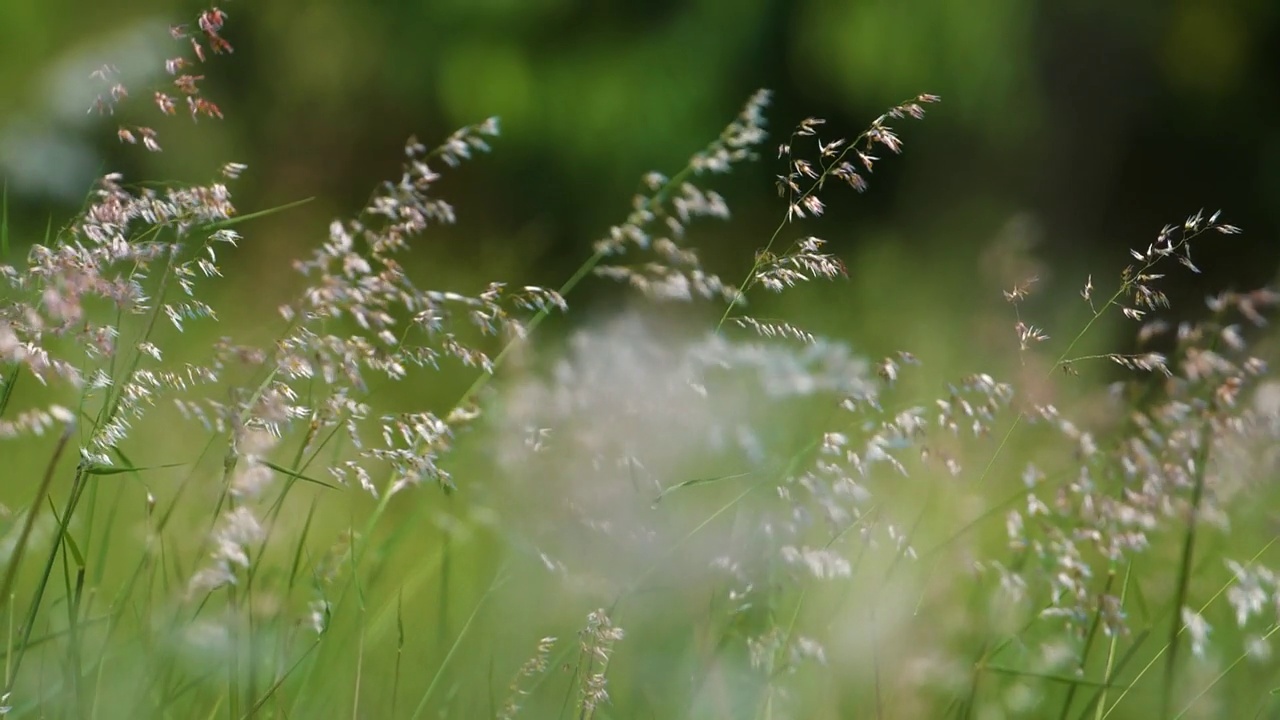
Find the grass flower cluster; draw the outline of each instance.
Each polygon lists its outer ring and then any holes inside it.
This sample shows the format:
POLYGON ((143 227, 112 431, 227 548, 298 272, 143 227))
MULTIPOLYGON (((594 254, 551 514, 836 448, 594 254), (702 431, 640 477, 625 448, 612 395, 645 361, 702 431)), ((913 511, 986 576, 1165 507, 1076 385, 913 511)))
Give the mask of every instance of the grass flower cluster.
MULTIPOLYGON (((607 230, 577 271, 555 290, 502 280, 465 293, 421 288, 408 253, 430 253, 433 229, 458 219, 436 190, 452 168, 489 150, 500 129, 496 118, 459 130, 434 148, 410 138, 399 177, 380 185, 352 218, 332 222, 309 255, 292 263, 293 299, 278 308, 269 342, 243 340, 217 320, 224 259, 243 239, 231 188, 248 167, 232 162, 204 186, 135 184, 113 172, 100 179, 78 215, 42 240, 0 238, 0 456, 29 471, 6 471, 7 496, 22 501, 2 514, 3 714, 19 717, 1076 718, 1254 717, 1277 713, 1272 636, 1280 626, 1272 479, 1280 468, 1280 380, 1269 370, 1266 319, 1280 295, 1268 289, 1212 295, 1203 313, 1174 316, 1163 289, 1167 273, 1198 273, 1192 250, 1241 232, 1216 214, 1196 213, 1137 246, 1120 272, 1087 277, 1079 294, 1084 325, 1059 329, 1036 318, 1042 285, 1031 275, 1004 289, 1003 343, 986 349, 991 365, 942 376, 908 348, 875 359, 795 318, 764 315, 778 293, 859 275, 820 238, 824 210, 864 192, 881 162, 905 149, 899 131, 940 99, 927 93, 900 103, 855 135, 808 117, 768 151, 769 92, 762 91, 681 170, 646 174, 623 222, 607 230), (749 162, 777 162, 778 224, 740 230, 758 248, 741 278, 705 265, 696 241, 703 220, 732 221, 716 177, 749 162), (589 277, 625 284, 643 302, 575 330, 561 348, 541 340, 540 325, 572 309, 573 290, 589 277), (437 382, 445 366, 475 373, 449 407, 417 407, 376 390, 437 382), (1130 328, 1131 342, 1105 339, 1114 327, 1130 328)), ((213 7, 172 33, 185 53, 165 63, 172 85, 149 93, 157 110, 206 122, 223 116, 194 73, 233 51, 227 13, 213 7)), ((119 118, 118 139, 159 152, 160 133, 125 117, 132 94, 105 66, 96 110, 119 118)))

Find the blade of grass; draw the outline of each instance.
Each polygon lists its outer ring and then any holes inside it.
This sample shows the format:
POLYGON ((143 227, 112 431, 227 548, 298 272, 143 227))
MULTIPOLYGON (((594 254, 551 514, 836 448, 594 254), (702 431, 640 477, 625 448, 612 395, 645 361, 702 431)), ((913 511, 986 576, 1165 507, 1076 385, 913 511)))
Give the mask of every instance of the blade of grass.
POLYGON ((1194 482, 1188 513, 1181 557, 1179 565, 1168 646, 1169 651, 1165 674, 1161 717, 1169 717, 1173 701, 1174 685, 1177 673, 1177 663, 1180 646, 1179 638, 1184 628, 1182 613, 1189 591, 1192 564, 1198 527, 1198 517, 1206 479, 1206 469, 1212 443, 1212 429, 1206 419, 1201 428, 1199 448, 1196 459, 1194 482))
MULTIPOLYGON (((1112 569, 1107 575, 1103 589, 1098 595, 1098 605, 1084 643, 1077 666, 1078 677, 1084 677, 1091 651, 1099 629, 1104 623, 1102 601, 1110 591, 1115 579, 1115 573, 1112 569)), ((1078 686, 1074 684, 1069 687, 1058 720, 1066 720, 1070 712, 1078 686)), ((1104 688, 1106 676, 1104 672, 1104 688)))
POLYGON ((17 384, 18 379, 21 375, 22 365, 15 365, 8 378, 3 381, 3 385, 0 388, 0 416, 2 416, 6 410, 17 384))
POLYGON ((316 514, 318 499, 313 498, 305 518, 304 523, 296 543, 287 583, 287 594, 291 594, 294 588, 306 549, 306 543, 316 514))
POLYGON ((85 704, 81 680, 82 666, 80 651, 80 631, 78 623, 78 617, 85 573, 84 557, 70 532, 65 529, 66 525, 57 516, 57 509, 49 498, 50 509, 59 525, 64 528, 61 534, 63 550, 61 554, 64 574, 64 589, 67 599, 68 633, 67 656, 64 670, 68 678, 67 682, 77 715, 83 715, 85 704), (74 581, 72 577, 72 560, 75 564, 74 581))
POLYGON ((652 504, 656 506, 665 498, 671 494, 684 489, 706 485, 719 483, 723 481, 737 479, 749 476, 752 473, 748 471, 714 476, 703 478, 698 478, 682 481, 663 489, 658 496, 654 499, 652 504))
POLYGON ((359 720, 360 716, 359 706, 364 666, 365 638, 365 630, 362 621, 357 629, 357 645, 356 672, 353 691, 353 698, 351 714, 352 720, 359 720))
POLYGON ((243 716, 241 720, 247 720, 257 713, 267 701, 271 699, 274 695, 302 664, 320 644, 320 639, 318 638, 306 648, 288 670, 277 679, 243 716))
POLYGON ((405 633, 403 619, 403 594, 401 590, 397 594, 396 617, 396 629, 397 633, 396 648, 391 696, 390 717, 397 717, 396 713, 401 672, 401 665, 405 642, 405 633))
MULTIPOLYGON (((1119 633, 1113 633, 1108 644, 1108 653, 1103 675, 1108 684, 1112 681, 1117 670, 1115 666, 1115 659, 1119 641, 1119 633)), ((1087 716, 1090 707, 1096 707, 1096 720, 1100 720, 1101 711, 1106 706, 1107 688, 1104 687, 1091 699, 1080 716, 1081 720, 1087 716)), ((1126 570, 1120 594, 1120 608, 1124 608, 1128 595, 1132 573, 1132 561, 1126 565, 1126 570)))
MULTIPOLYGON (((1202 690, 1189 700, 1187 704, 1177 715, 1173 716, 1174 720, 1178 720, 1186 715, 1194 705, 1246 659, 1250 654, 1246 651, 1237 657, 1217 676, 1202 690)), ((1280 631, 1280 623, 1270 629, 1266 634, 1262 636, 1262 640, 1269 640, 1271 636, 1280 631)))
MULTIPOLYGON (((35 521, 40 509, 49 495, 56 467, 65 450, 74 428, 69 424, 57 442, 37 489, 36 493, 10 557, 3 579, 0 583, 0 602, 8 602, 17 573, 30 540, 35 521)), ((7 684, 5 688, 11 692, 11 685, 7 684)), ((9 675, 8 679, 11 684, 13 675, 9 675)), ((11 672, 16 674, 16 666, 11 672)))
POLYGON ((168 463, 164 464, 141 467, 92 464, 86 465, 83 471, 85 475, 92 476, 109 476, 128 473, 135 474, 152 470, 166 469, 185 466, 185 463, 168 463))
POLYGON ((0 258, 8 258, 10 251, 9 208, 8 204, 7 181, 3 184, 2 195, 0 198, 0 258))
POLYGON ((1133 684, 1117 686, 1115 680, 1135 657, 1148 638, 1152 636, 1150 629, 1143 629, 1135 634, 1134 640, 1124 654, 1104 676, 1105 682, 1104 687, 1098 689, 1090 700, 1085 706, 1078 720, 1085 720, 1092 712, 1096 720, 1100 720, 1101 714, 1106 707, 1105 700, 1106 695, 1112 688, 1121 687, 1125 693, 1133 684))
MULTIPOLYGON (((1166 644, 1155 655, 1138 673, 1102 716, 1102 720, 1104 720, 1111 715, 1128 694, 1129 689, 1137 685, 1138 681, 1157 663, 1168 649, 1170 645, 1166 644)), ((1202 613, 1224 593, 1225 593, 1238 578, 1236 574, 1219 588, 1201 607, 1199 611, 1202 613)), ((1247 568, 1255 564, 1262 555, 1280 540, 1280 536, 1276 536, 1266 543, 1243 567, 1247 568)), ((1175 609, 1175 614, 1180 616, 1175 609)))
MULTIPOLYGON (((439 576, 437 602, 437 645, 443 647, 446 641, 449 629, 450 589, 451 568, 453 540, 452 526, 448 523, 442 523, 440 528, 441 560, 439 567, 439 576)), ((449 502, 450 498, 446 496, 445 503, 449 502)))
POLYGON ((503 585, 508 579, 505 575, 505 568, 500 568, 494 579, 481 597, 476 603, 471 613, 456 637, 432 678, 427 688, 423 693, 414 711, 411 716, 411 720, 418 720, 425 711, 428 703, 434 693, 450 664, 485 604, 495 591, 503 585))
POLYGON ((283 466, 264 459, 259 458, 257 462, 283 475, 332 490, 340 490, 339 486, 317 479, 308 476, 300 472, 291 470, 283 466))
MULTIPOLYGON (((34 648, 54 641, 63 639, 68 636, 69 631, 65 629, 49 632, 31 639, 29 645, 34 648)), ((89 618, 80 623, 81 628, 93 627, 101 624, 110 622, 111 619, 120 613, 115 612, 89 618)), ((7 651, 3 654, 7 659, 12 653, 7 651)))
MULTIPOLYGON (((73 479, 71 491, 64 507, 64 511, 55 536, 59 538, 52 545, 40 578, 33 593, 22 628, 22 638, 16 650, 12 668, 12 675, 5 689, 5 694, 11 694, 24 658, 41 604, 61 546, 61 536, 66 530, 85 485, 85 477, 78 467, 73 479)), ((59 454, 66 444, 62 441, 59 445, 59 454)))
POLYGON ((1053 673, 1046 673, 1014 668, 991 664, 983 665, 984 670, 1015 677, 1021 677, 1034 678, 1068 685, 1074 688, 1078 686, 1103 688, 1107 686, 1106 681, 1094 680, 1073 675, 1064 675, 1053 673))

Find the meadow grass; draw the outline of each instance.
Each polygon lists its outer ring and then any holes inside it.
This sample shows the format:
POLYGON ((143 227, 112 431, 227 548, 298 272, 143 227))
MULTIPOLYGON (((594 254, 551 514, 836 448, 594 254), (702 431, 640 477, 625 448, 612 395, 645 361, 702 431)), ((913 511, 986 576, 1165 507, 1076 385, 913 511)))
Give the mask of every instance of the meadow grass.
MULTIPOLYGON (((935 96, 911 97, 851 136, 808 117, 766 151, 764 90, 681 170, 646 175, 628 213, 558 289, 495 281, 468 294, 419 288, 405 255, 455 212, 435 191, 442 174, 490 148, 497 120, 463 128, 434 148, 409 140, 402 176, 379 186, 355 218, 334 221, 312 253, 277 274, 297 291, 272 320, 244 329, 217 325, 222 257, 236 250, 245 221, 289 207, 238 214, 229 188, 246 167, 231 163, 208 185, 131 184, 115 173, 101 179, 79 214, 41 239, 11 237, 7 189, 0 224, 0 441, 10 505, 3 518, 4 713, 23 717, 1106 718, 1270 716, 1278 712, 1270 644, 1280 607, 1270 504, 1280 422, 1280 385, 1269 374, 1264 316, 1278 298, 1269 290, 1214 295, 1199 320, 1177 322, 1161 289, 1166 273, 1197 271, 1191 250, 1240 232, 1215 214, 1196 213, 1135 247, 1119 272, 1087 276, 1076 299, 1081 323, 1061 330, 1036 323, 1063 294, 1039 288, 1034 255, 1005 247, 998 282, 970 284, 1004 303, 972 317, 970 367, 930 370, 930 356, 954 351, 944 340, 870 359, 807 324, 787 296, 818 281, 872 287, 887 306, 914 290, 911 278, 876 279, 815 236, 827 203, 851 201, 882 160, 904 149, 895 126, 922 117, 935 96), (694 241, 703 221, 731 219, 714 178, 753 161, 777 162, 778 224, 741 230, 759 246, 744 277, 725 279, 703 264, 694 241), (549 343, 538 330, 591 277, 627 284, 637 301, 549 343), (445 408, 422 402, 421 387, 470 372, 445 408), (271 341, 242 342, 233 334, 267 329, 271 341)), ((222 12, 212 7, 173 34, 189 52, 165 65, 175 86, 149 93, 159 111, 216 120, 223 113, 185 70, 230 52, 222 12)), ((130 98, 106 67, 100 108, 114 111, 130 98)), ((119 139, 159 151, 155 129, 124 123, 119 139)), ((943 310, 899 319, 926 328, 957 319, 943 310)))

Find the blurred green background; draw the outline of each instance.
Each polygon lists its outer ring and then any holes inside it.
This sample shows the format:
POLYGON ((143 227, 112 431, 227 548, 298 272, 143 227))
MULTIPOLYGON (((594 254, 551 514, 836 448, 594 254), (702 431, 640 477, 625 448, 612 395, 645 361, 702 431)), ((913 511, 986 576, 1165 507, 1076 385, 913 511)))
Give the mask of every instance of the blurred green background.
MULTIPOLYGON (((854 135, 885 108, 924 91, 943 96, 924 123, 901 122, 907 157, 880 164, 867 197, 831 203, 831 217, 809 231, 831 240, 859 274, 887 252, 911 258, 900 299, 972 273, 984 263, 983 249, 1012 228, 1051 262, 1042 279, 1078 287, 1085 269, 1120 269, 1126 248, 1146 244, 1161 227, 1206 206, 1248 230, 1244 240, 1197 250, 1207 285, 1251 287, 1271 280, 1279 253, 1271 240, 1280 221, 1280 82, 1280 6, 1268 0, 1133 2, 718 0, 631 2, 620 0, 444 0, 436 2, 226 3, 226 35, 237 51, 205 64, 205 93, 227 113, 224 121, 160 118, 148 97, 165 83, 163 59, 186 49, 165 33, 169 23, 194 20, 200 4, 157 0, 125 3, 54 0, 0 6, 6 38, 0 51, 0 170, 7 179, 15 236, 39 238, 51 217, 56 225, 78 206, 96 174, 117 169, 130 178, 204 180, 228 159, 252 165, 234 190, 243 213, 314 195, 315 203, 244 228, 250 239, 239 277, 270 303, 288 296, 286 284, 269 282, 279 266, 321 236, 329 219, 354 213, 377 181, 397 175, 401 143, 414 133, 430 144, 460 125, 499 115, 504 129, 493 156, 450 175, 440 191, 459 207, 460 226, 422 250, 423 263, 465 287, 497 276, 556 285, 589 253, 589 243, 622 217, 644 171, 673 171, 720 130, 757 86, 778 91, 768 118, 779 135, 810 114, 829 119, 823 136, 854 135), (88 74, 106 61, 118 65, 133 95, 115 120, 85 113, 99 89, 88 74), (116 119, 155 126, 166 150, 157 156, 115 141, 116 119)), ((777 161, 769 157, 724 187, 739 220, 726 228, 704 226, 698 239, 711 268, 738 278, 783 211, 771 192, 777 161)), ((852 317, 883 313, 885 307, 852 307, 852 317)))

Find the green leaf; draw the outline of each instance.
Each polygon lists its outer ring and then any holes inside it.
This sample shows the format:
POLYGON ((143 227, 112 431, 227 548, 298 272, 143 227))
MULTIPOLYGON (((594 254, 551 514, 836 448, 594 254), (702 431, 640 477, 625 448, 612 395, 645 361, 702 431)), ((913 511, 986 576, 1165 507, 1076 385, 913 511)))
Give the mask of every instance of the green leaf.
POLYGON ((331 489, 339 489, 338 486, 316 479, 310 477, 269 461, 259 460, 261 464, 277 472, 296 479, 315 484, 331 489))
POLYGON ((164 469, 183 466, 185 463, 169 463, 165 464, 145 467, 121 466, 112 466, 97 464, 87 466, 83 471, 85 475, 97 475, 101 476, 114 475, 126 473, 137 473, 151 470, 164 469))
POLYGON ((11 398, 22 368, 20 364, 14 367, 8 378, 0 382, 0 415, 3 415, 11 398))
POLYGON ((737 473, 701 478, 697 478, 683 481, 662 490, 658 497, 654 500, 653 504, 656 505, 664 498, 668 495, 682 489, 703 485, 721 482, 727 480, 736 479, 749 476, 750 472, 737 473))
POLYGON ((83 555, 74 539, 69 532, 66 524, 58 514, 57 509, 53 502, 52 498, 49 498, 49 505, 58 524, 62 539, 66 547, 72 555, 78 568, 83 569, 85 566, 85 561, 83 555))

